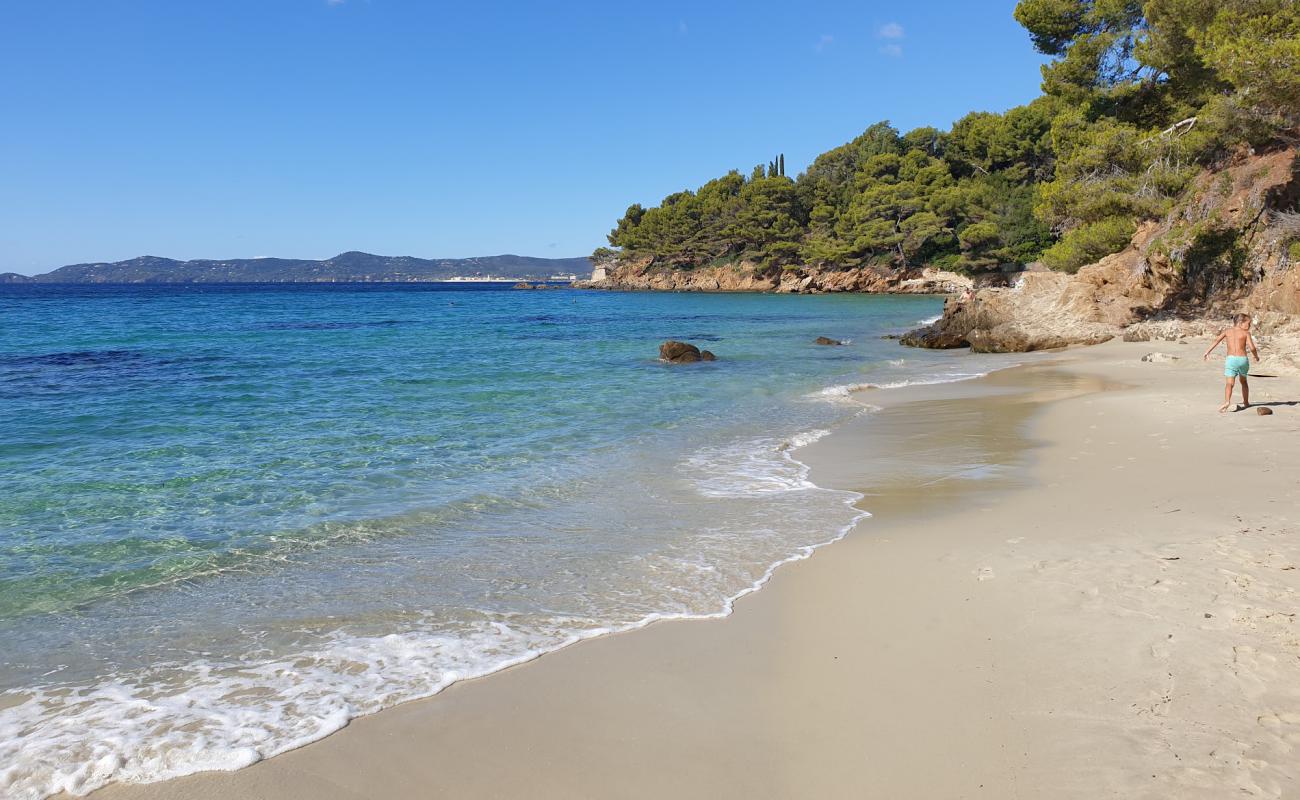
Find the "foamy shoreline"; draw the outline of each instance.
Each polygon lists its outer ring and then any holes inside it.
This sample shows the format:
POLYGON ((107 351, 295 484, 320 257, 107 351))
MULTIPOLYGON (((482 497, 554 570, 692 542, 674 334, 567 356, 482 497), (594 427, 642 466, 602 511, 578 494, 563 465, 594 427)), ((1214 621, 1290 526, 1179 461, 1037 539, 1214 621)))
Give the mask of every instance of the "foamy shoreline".
MULTIPOLYGON (((182 572, 139 587, 126 582, 105 601, 31 623, 36 636, 12 636, 0 706, 0 795, 31 799, 59 789, 80 794, 115 781, 143 784, 205 770, 233 770, 321 739, 362 716, 434 694, 457 680, 479 677, 583 640, 668 619, 717 618, 730 612, 733 601, 766 582, 776 567, 842 536, 861 513, 851 505, 857 494, 815 487, 791 451, 847 413, 833 404, 805 402, 798 392, 865 370, 890 381, 902 373, 897 346, 872 334, 897 327, 933 301, 889 299, 876 317, 867 299, 844 328, 861 340, 854 349, 814 348, 811 336, 788 337, 783 353, 764 342, 760 358, 737 337, 726 372, 679 374, 640 353, 617 362, 667 391, 684 391, 634 417, 586 392, 555 393, 603 411, 574 424, 597 432, 578 441, 601 445, 601 431, 629 430, 633 438, 607 441, 588 462, 580 445, 570 461, 536 457, 542 489, 516 498, 514 490, 536 481, 446 480, 479 491, 466 498, 434 491, 419 508, 387 507, 368 487, 373 475, 340 458, 338 476, 358 488, 358 518, 287 527, 270 539, 271 566, 259 572, 256 547, 207 571, 182 572), (469 541, 481 534, 485 559, 438 557, 442 528, 469 541), (679 423, 700 408, 730 408, 731 420, 679 423), (718 456, 682 474, 682 463, 707 450, 718 456), (623 490, 635 485, 662 502, 648 506, 623 490), (738 390, 702 391, 700 377, 738 390), (499 585, 521 588, 500 600, 490 595, 499 585), (637 429, 675 433, 637 438, 637 429), (570 533, 584 527, 592 543, 570 533), (528 548, 548 538, 558 544, 528 548)), ((918 354, 908 360, 908 376, 943 370, 951 354, 918 354)), ((68 488, 69 502, 86 499, 68 488)), ((625 338, 642 342, 633 327, 625 338)))
MULTIPOLYGON (((1218 416, 1208 411, 1218 380, 1190 357, 1170 366, 1138 361, 1153 346, 1118 344, 1063 354, 1060 365, 1013 369, 973 383, 891 392, 901 400, 799 451, 817 484, 847 491, 869 489, 873 523, 826 552, 781 571, 725 620, 649 626, 638 633, 598 638, 486 679, 457 684, 439 696, 363 718, 331 738, 238 772, 200 775, 146 787, 109 787, 102 797, 258 797, 603 796, 614 786, 622 796, 763 797, 885 793, 900 797, 955 797, 978 791, 1063 796, 1219 796, 1240 789, 1278 797, 1295 788, 1295 768, 1281 755, 1300 733, 1294 646, 1284 622, 1295 611, 1296 533, 1285 514, 1296 506, 1296 454, 1279 432, 1296 433, 1295 408, 1281 405, 1273 417, 1218 416), (960 424, 962 447, 984 447, 1004 465, 990 476, 951 475, 931 489, 883 491, 854 482, 870 476, 856 429, 888 421, 899 437, 960 424), (1237 506, 1224 507, 1221 480, 1205 467, 1241 461, 1226 480, 1237 506), (1034 464, 1025 471, 1024 422, 1033 414, 1034 464), (1080 383, 1105 379, 1133 387, 1098 395, 1080 383), (1251 509, 1251 539, 1234 532, 1236 508, 1251 509)), ((1294 378, 1255 388, 1283 399, 1300 393, 1294 378)))
MULTIPOLYGON (((835 529, 829 537, 796 547, 795 551, 768 564, 750 584, 721 599, 717 609, 685 613, 653 612, 633 621, 586 628, 545 643, 528 645, 505 657, 471 659, 462 666, 448 671, 436 646, 431 650, 418 632, 393 634, 378 640, 340 643, 340 648, 352 653, 373 652, 382 661, 371 668, 384 670, 382 660, 393 657, 407 663, 406 672, 423 664, 430 678, 413 688, 378 683, 368 692, 360 685, 353 690, 368 696, 365 708, 323 685, 316 691, 298 690, 305 702, 315 702, 318 708, 291 738, 253 738, 240 747, 213 740, 202 752, 184 746, 184 742, 148 741, 149 729, 133 725, 120 731, 117 744, 58 771, 54 783, 77 795, 113 784, 152 784, 210 771, 234 771, 319 741, 358 719, 399 705, 432 697, 459 682, 488 676, 590 639, 637 630, 659 621, 717 620, 732 615, 736 601, 764 587, 780 567, 805 559, 827 545, 840 541, 870 514, 855 507, 863 496, 857 491, 823 489, 807 480, 809 467, 793 455, 831 434, 830 429, 815 429, 780 438, 734 443, 750 457, 764 462, 774 456, 793 467, 794 475, 766 474, 770 466, 759 462, 759 484, 751 474, 740 487, 735 485, 734 465, 707 458, 708 448, 689 457, 688 464, 702 458, 691 481, 704 496, 743 497, 808 489, 840 496, 839 502, 854 509, 848 522, 835 529)), ((161 703, 141 697, 135 705, 152 709, 143 719, 155 719, 154 726, 181 724, 194 715, 230 715, 220 696, 235 689, 216 676, 197 685, 163 690, 161 703), (161 714, 176 714, 174 724, 161 714)), ((976 379, 989 373, 958 365, 958 369, 905 380, 831 387, 830 393, 868 413, 881 407, 860 400, 866 390, 914 389, 976 379)), ((107 713, 139 692, 155 693, 146 683, 113 684, 75 692, 73 699, 92 715, 101 704, 107 713), (91 706, 75 698, 93 698, 91 706)), ((248 674, 254 688, 260 675, 268 686, 280 684, 275 674, 297 671, 288 660, 246 665, 238 671, 248 674)), ((58 733, 45 744, 69 750, 80 740, 71 732, 80 727, 97 728, 93 719, 56 720, 58 733)), ((19 742, 18 730, 48 728, 50 721, 40 716, 23 717, 13 708, 7 721, 8 741, 19 742)), ((15 786, 32 798, 42 797, 19 772, 15 786)), ((46 699, 45 689, 26 692, 43 703, 60 702, 58 694, 46 699)), ((828 392, 808 394, 808 400, 827 401, 828 392)), ((1005 369, 1015 365, 983 363, 984 369, 1005 369)), ((465 648, 468 654, 487 648, 471 642, 465 648)), ((314 654, 313 661, 321 661, 326 654, 314 654)), ((51 752, 41 762, 57 758, 51 752)))

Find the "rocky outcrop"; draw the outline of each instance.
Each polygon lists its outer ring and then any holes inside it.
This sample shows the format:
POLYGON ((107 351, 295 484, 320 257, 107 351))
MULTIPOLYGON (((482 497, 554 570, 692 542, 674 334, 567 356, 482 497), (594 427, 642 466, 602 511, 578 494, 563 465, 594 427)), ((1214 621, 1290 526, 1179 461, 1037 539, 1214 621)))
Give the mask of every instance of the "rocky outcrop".
POLYGON ((606 269, 604 279, 577 283, 577 287, 635 291, 721 292, 765 292, 799 294, 847 292, 902 294, 935 294, 958 293, 974 287, 971 277, 932 268, 914 268, 899 270, 877 266, 838 269, 826 267, 766 268, 747 262, 732 265, 674 268, 658 264, 651 258, 625 259, 606 269))
POLYGON ((659 351, 659 359, 671 363, 694 363, 704 361, 715 361, 716 357, 712 352, 700 349, 693 344, 671 340, 661 344, 659 351))
POLYGON ((813 343, 817 345, 830 346, 839 346, 845 344, 841 341, 824 336, 819 336, 813 343))
POLYGON ((969 347, 980 352, 1020 352, 1099 343, 1118 336, 1137 341, 1198 335, 1221 323, 1206 323, 1241 311, 1272 320, 1273 331, 1286 334, 1300 310, 1300 273, 1295 252, 1300 246, 1300 214, 1294 213, 1300 194, 1300 173, 1294 148, 1243 158, 1231 166, 1202 174, 1187 195, 1163 221, 1145 223, 1136 232, 1128 247, 1072 274, 1027 270, 1005 287, 982 288, 964 300, 949 299, 940 320, 903 337, 904 344, 935 348, 969 347))

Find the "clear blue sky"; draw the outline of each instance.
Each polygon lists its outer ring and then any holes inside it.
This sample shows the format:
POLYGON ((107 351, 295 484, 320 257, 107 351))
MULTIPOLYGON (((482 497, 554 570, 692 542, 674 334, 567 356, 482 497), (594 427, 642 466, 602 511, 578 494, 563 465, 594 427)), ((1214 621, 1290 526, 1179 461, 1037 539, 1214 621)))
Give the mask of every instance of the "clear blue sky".
POLYGON ((512 253, 557 257, 589 254, 631 202, 653 204, 669 192, 693 187, 732 168, 746 170, 784 151, 790 175, 881 118, 905 129, 927 124, 945 127, 970 110, 1005 110, 1038 94, 1040 58, 1011 16, 1014 1, 921 0, 904 4, 837 0, 704 2, 418 2, 414 0, 40 0, 0 5, 0 270, 34 274, 68 263, 157 255, 179 258, 276 256, 321 258, 354 249, 384 254, 447 257, 512 253))

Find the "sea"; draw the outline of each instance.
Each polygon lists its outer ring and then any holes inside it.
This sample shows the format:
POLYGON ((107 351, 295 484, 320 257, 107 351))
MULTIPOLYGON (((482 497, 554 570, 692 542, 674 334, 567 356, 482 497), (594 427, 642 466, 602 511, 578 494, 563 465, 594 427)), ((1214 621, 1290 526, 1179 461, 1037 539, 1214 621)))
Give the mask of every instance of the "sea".
POLYGON ((799 450, 852 417, 871 413, 873 392, 908 384, 961 380, 991 370, 989 357, 903 348, 891 337, 939 315, 940 298, 912 296, 619 293, 562 288, 532 291, 465 283, 392 285, 0 286, 0 796, 24 800, 247 765, 328 735, 351 720, 585 639, 666 619, 721 616, 780 566, 869 523, 858 494, 812 484, 799 450), (670 366, 657 360, 658 345, 671 338, 716 352, 717 362, 670 366), (841 339, 844 346, 814 346, 818 335, 841 339))

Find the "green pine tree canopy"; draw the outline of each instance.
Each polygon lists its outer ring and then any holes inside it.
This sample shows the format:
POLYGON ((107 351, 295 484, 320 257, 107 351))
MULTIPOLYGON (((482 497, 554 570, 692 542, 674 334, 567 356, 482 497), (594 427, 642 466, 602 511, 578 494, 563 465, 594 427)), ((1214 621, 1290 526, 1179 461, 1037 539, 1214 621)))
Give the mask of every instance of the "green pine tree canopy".
POLYGON ((1293 0, 1020 0, 1014 13, 1039 51, 1054 58, 1043 71, 1043 96, 1004 113, 974 112, 944 131, 928 127, 902 133, 886 122, 875 123, 853 141, 822 154, 796 179, 785 177, 783 154, 745 176, 734 170, 696 189, 669 195, 656 207, 631 206, 607 238, 621 253, 683 268, 748 260, 766 266, 932 265, 973 272, 1040 259, 1051 268, 1070 271, 1124 247, 1141 221, 1162 216, 1200 170, 1247 146, 1261 146, 1292 138, 1300 121, 1300 4, 1293 0))

